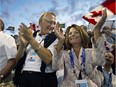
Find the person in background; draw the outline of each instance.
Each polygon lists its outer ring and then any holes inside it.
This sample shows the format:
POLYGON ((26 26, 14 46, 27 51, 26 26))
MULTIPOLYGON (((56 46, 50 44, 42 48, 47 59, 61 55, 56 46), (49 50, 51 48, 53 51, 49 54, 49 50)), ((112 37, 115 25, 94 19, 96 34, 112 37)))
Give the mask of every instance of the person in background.
POLYGON ((114 61, 114 55, 109 51, 108 50, 105 54, 105 56, 106 62, 104 66, 98 66, 97 69, 98 72, 94 72, 97 73, 99 73, 98 77, 101 78, 101 85, 102 83, 101 87, 115 87, 116 86, 115 79, 116 81, 116 77, 113 73, 112 65, 114 61))
MULTIPOLYGON (((113 51, 112 52, 114 56, 114 61, 115 59, 116 57, 115 53, 116 45, 116 35, 114 29, 109 27, 110 26, 104 26, 102 32, 104 35, 105 33, 105 36, 108 42, 112 44, 113 51)), ((113 62, 115 63, 112 64, 113 72, 116 76, 115 65, 116 67, 116 61, 113 62)), ((112 50, 108 48, 107 48, 107 50, 112 50)))
POLYGON ((108 26, 104 26, 102 32, 103 33, 105 34, 105 38, 106 37, 108 42, 114 44, 116 43, 115 38, 116 40, 116 34, 113 34, 112 32, 112 28, 111 28, 108 26))
MULTIPOLYGON (((40 30, 35 37, 35 39, 32 34, 32 33, 28 27, 23 23, 20 26, 20 36, 19 34, 20 40, 20 44, 18 52, 16 57, 17 61, 24 55, 24 51, 26 51, 25 62, 23 67, 21 76, 19 80, 19 87, 57 87, 58 85, 56 74, 57 69, 52 68, 54 67, 54 63, 53 54, 54 56, 53 51, 54 45, 56 44, 58 40, 57 40, 55 35, 53 31, 57 24, 57 27, 59 27, 59 23, 56 23, 56 17, 54 13, 48 12, 44 12, 46 13, 42 14, 38 22, 40 30), (28 42, 28 46, 27 44, 28 42)), ((63 43, 62 41, 61 45, 63 43)))
POLYGON ((12 80, 11 76, 11 72, 16 62, 15 59, 17 51, 17 47, 15 41, 13 37, 7 34, 3 33, 4 27, 4 23, 2 19, 0 19, 0 83, 3 82, 7 83, 12 80))
POLYGON ((84 28, 87 33, 88 31, 87 26, 83 25, 80 26, 83 30, 84 28))

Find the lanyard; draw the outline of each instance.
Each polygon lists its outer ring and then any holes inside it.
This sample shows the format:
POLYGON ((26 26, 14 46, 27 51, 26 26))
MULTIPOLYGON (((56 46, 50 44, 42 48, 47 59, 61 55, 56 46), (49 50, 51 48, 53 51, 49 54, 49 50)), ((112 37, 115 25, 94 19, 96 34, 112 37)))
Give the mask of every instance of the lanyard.
MULTIPOLYGON (((82 53, 81 57, 82 59, 82 63, 81 63, 84 67, 85 68, 86 57, 85 50, 86 49, 82 48, 82 53)), ((74 68, 74 57, 72 51, 72 49, 71 49, 69 54, 70 56, 70 61, 73 68, 74 68)))
MULTIPOLYGON (((74 64, 74 58, 73 53, 71 48, 69 55, 70 55, 70 62, 73 69, 73 73, 74 73, 76 77, 77 79, 77 77, 74 64)), ((81 54, 82 59, 82 63, 81 63, 84 67, 84 71, 85 69, 85 65, 86 59, 85 50, 86 49, 82 48, 82 56, 81 54)))
POLYGON ((82 60, 82 64, 84 68, 85 71, 85 67, 86 57, 85 50, 86 49, 82 48, 82 56, 81 54, 82 60))
MULTIPOLYGON (((42 39, 39 43, 40 45, 41 43, 48 35, 48 34, 43 38, 42 39)), ((39 35, 41 36, 40 33, 39 35)))
POLYGON ((73 72, 76 78, 78 79, 77 75, 76 74, 74 63, 74 57, 72 51, 72 50, 71 48, 69 55, 70 55, 70 59, 71 65, 73 69, 73 72))
POLYGON ((72 49, 71 48, 69 55, 70 55, 70 59, 71 65, 74 69, 74 57, 72 51, 72 49))

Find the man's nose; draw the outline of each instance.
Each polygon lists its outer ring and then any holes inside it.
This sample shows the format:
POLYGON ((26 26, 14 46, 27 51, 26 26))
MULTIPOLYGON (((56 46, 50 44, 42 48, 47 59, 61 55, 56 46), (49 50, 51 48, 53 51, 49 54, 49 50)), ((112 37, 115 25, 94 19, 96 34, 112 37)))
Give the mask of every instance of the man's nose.
POLYGON ((51 26, 51 28, 54 28, 55 26, 56 25, 52 23, 51 26))

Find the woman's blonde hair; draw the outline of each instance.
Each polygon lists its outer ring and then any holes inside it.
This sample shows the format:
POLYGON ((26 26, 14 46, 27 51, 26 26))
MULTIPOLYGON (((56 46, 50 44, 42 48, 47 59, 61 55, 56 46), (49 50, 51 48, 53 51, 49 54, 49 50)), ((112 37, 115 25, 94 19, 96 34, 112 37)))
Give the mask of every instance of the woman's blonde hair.
POLYGON ((82 41, 81 44, 82 42, 82 47, 87 48, 88 46, 89 40, 89 36, 86 31, 79 26, 75 24, 70 25, 72 26, 67 27, 65 35, 66 37, 66 41, 65 39, 66 43, 65 41, 67 49, 70 50, 71 48, 71 44, 69 42, 69 32, 71 28, 75 28, 79 33, 82 41))

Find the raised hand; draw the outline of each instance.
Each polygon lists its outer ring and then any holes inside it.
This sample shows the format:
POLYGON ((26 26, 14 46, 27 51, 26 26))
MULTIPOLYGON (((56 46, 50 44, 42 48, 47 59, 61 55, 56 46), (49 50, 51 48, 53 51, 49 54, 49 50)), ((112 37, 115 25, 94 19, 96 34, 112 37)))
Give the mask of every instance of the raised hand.
POLYGON ((33 39, 32 30, 30 26, 29 28, 23 23, 21 23, 20 28, 23 34, 22 36, 28 41, 31 41, 33 39))
POLYGON ((20 45, 24 48, 26 48, 28 42, 22 35, 24 34, 20 31, 19 30, 19 35, 20 45))
POLYGON ((58 21, 54 29, 55 34, 59 40, 64 40, 65 39, 62 29, 61 30, 60 25, 58 21))
POLYGON ((65 38, 63 32, 60 27, 59 23, 58 21, 54 29, 55 35, 57 36, 58 40, 58 42, 55 46, 56 49, 58 53, 60 52, 63 46, 65 38))
POLYGON ((93 30, 94 34, 94 40, 96 43, 97 39, 101 36, 101 29, 105 22, 107 17, 107 14, 106 9, 103 9, 102 13, 102 17, 101 18, 95 26, 93 30))
POLYGON ((106 9, 103 9, 102 14, 102 19, 106 20, 107 17, 107 13, 106 9))

